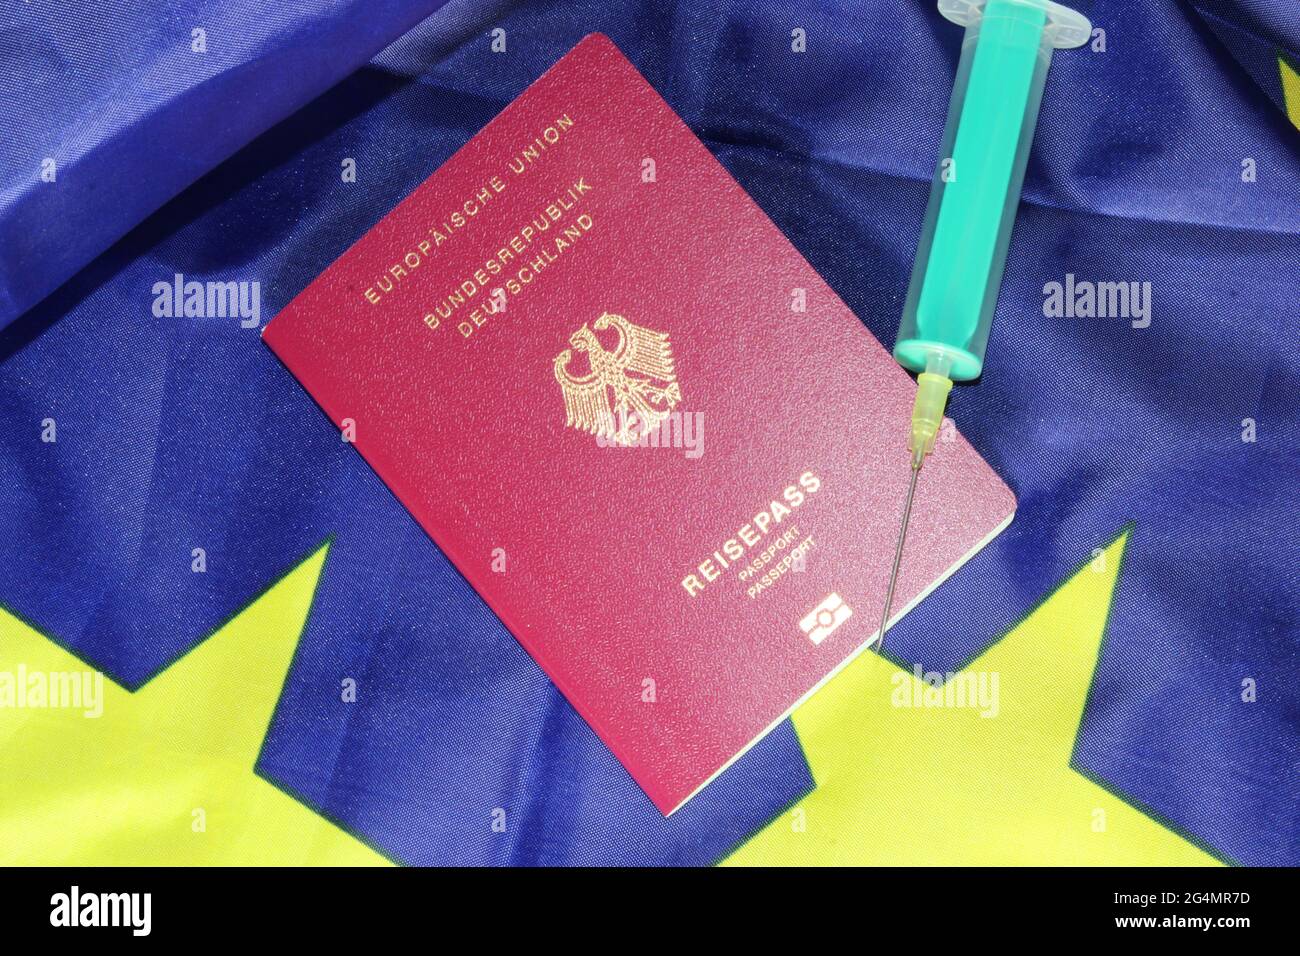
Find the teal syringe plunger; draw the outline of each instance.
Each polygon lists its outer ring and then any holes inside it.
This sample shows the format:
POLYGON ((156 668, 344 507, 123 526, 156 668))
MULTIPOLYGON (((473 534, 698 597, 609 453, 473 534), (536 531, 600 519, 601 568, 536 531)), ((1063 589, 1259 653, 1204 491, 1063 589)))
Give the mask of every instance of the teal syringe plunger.
POLYGON ((941 15, 966 29, 940 151, 893 357, 919 375, 910 436, 912 473, 877 646, 883 645, 917 479, 925 457, 932 452, 953 382, 971 380, 980 375, 1036 121, 1054 48, 1079 47, 1091 37, 1091 23, 1078 12, 1046 0, 937 0, 941 15))

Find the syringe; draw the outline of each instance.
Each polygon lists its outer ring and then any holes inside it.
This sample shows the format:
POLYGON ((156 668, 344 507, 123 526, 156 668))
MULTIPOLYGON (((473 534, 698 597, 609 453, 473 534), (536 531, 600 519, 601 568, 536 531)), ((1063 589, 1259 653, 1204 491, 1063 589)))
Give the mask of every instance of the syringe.
POLYGON ((905 367, 919 373, 910 437, 912 471, 876 649, 883 646, 918 478, 924 460, 933 450, 953 381, 971 380, 980 375, 1035 125, 1053 49, 1080 46, 1091 37, 1091 23, 1078 12, 1047 0, 937 0, 941 15, 966 29, 940 152, 893 356, 905 367))

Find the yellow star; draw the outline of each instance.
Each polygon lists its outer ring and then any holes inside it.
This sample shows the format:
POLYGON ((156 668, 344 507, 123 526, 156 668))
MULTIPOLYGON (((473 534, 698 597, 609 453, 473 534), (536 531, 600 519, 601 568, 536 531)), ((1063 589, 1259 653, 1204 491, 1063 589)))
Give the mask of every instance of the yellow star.
POLYGON ((963 669, 966 689, 982 672, 989 692, 997 675, 997 707, 906 707, 930 686, 873 653, 865 653, 796 712, 793 721, 812 768, 817 788, 789 813, 778 818, 730 857, 729 864, 1207 865, 1217 862, 1212 856, 1071 768, 1071 755, 1087 699, 1128 535, 1126 531, 1008 634, 963 669))
MULTIPOLYGON (((106 679, 102 683, 102 717, 86 716, 86 708, 0 706, 0 864, 81 865, 386 864, 381 855, 254 773, 254 766, 304 624, 327 549, 325 545, 235 619, 133 693, 106 679)), ((0 611, 0 675, 33 674, 87 672, 88 666, 7 613, 0 611)))
POLYGON ((1295 127, 1300 128, 1300 75, 1283 56, 1278 56, 1278 63, 1280 78, 1287 115, 1295 127))

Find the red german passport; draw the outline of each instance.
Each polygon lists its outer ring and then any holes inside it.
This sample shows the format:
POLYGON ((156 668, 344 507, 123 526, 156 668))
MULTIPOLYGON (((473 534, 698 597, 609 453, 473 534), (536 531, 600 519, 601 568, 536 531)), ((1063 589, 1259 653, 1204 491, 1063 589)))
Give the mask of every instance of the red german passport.
MULTIPOLYGON (((265 329, 265 339, 666 815, 683 804, 875 638, 909 473, 907 438, 915 384, 608 39, 594 34, 581 42, 303 291, 265 329)), ((963 438, 948 429, 922 475, 895 605, 903 614, 1006 525, 1016 506, 1012 494, 963 438)))

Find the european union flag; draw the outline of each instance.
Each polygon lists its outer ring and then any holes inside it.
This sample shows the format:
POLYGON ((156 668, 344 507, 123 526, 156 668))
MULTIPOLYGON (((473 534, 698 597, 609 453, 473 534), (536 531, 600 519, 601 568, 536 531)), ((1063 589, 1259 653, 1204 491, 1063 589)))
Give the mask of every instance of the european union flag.
MULTIPOLYGON (((411 863, 710 862, 729 852, 814 786, 799 740, 788 722, 667 822, 245 323, 262 324, 584 34, 608 33, 882 342, 891 344, 910 273, 962 35, 925 0, 897 4, 600 2, 267 4, 189 2, 107 16, 11 4, 0 15, 0 109, 9 119, 0 164, 0 378, 0 606, 145 701, 215 633, 214 649, 292 568, 316 576, 306 624, 257 761, 259 775, 392 860, 411 863), (155 287, 183 280, 235 283, 236 305, 222 318, 159 317, 155 287)), ((1228 862, 1300 864, 1299 547, 1296 538, 1297 277, 1300 273, 1300 137, 1286 114, 1300 32, 1293 4, 1099 0, 1083 7, 1096 29, 1089 45, 1053 59, 982 381, 955 389, 948 412, 1020 499, 1012 527, 890 632, 892 654, 946 672, 984 651, 1128 528, 1121 574, 1073 756, 1075 768, 1228 862), (1138 297, 1125 309, 1063 307, 1121 283, 1138 297)), ((132 839, 123 822, 105 821, 104 845, 132 839)), ((0 798, 0 830, 25 826, 0 798)), ((0 643, 23 629, 8 618, 0 643)))

